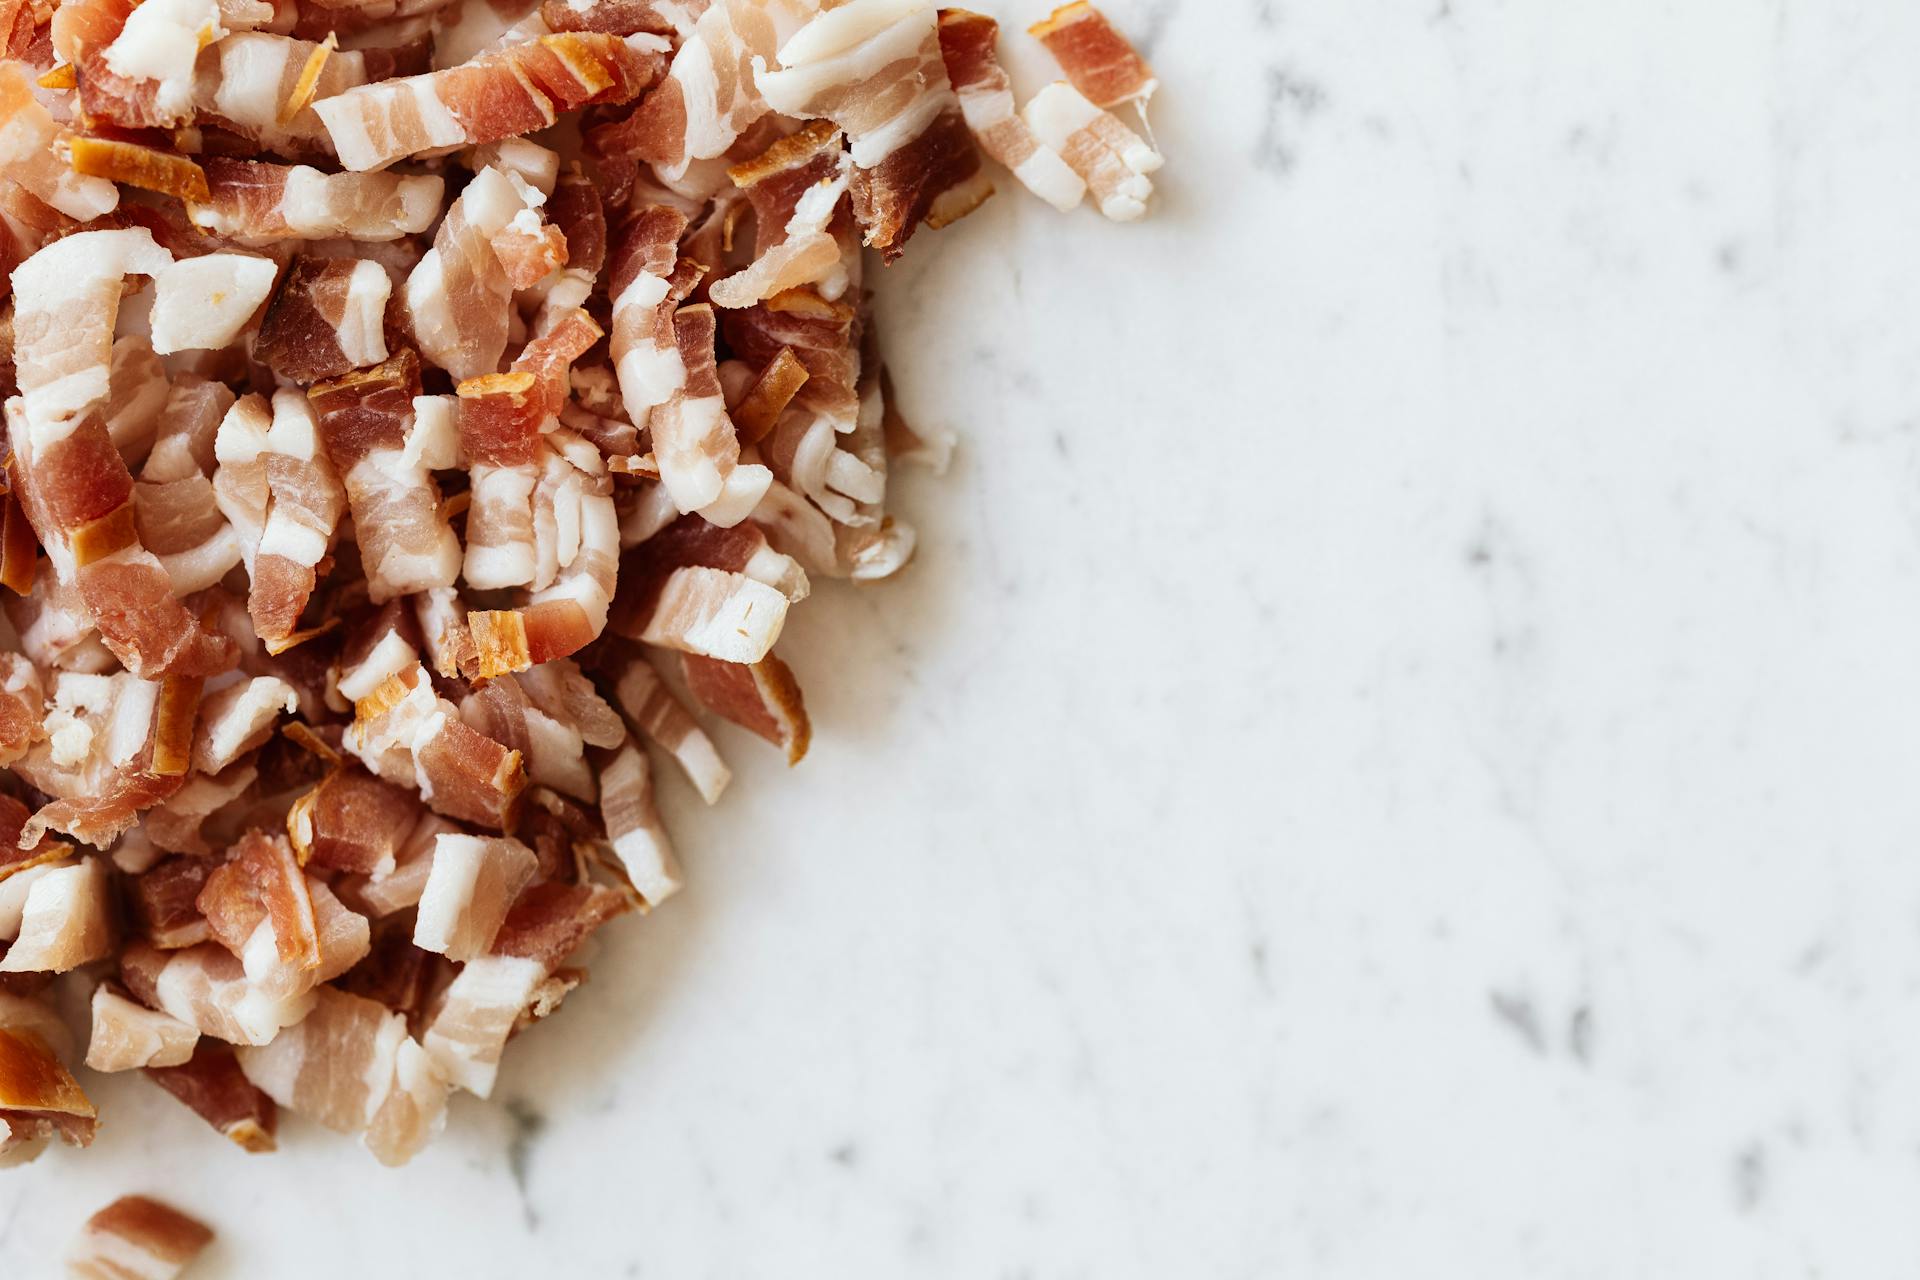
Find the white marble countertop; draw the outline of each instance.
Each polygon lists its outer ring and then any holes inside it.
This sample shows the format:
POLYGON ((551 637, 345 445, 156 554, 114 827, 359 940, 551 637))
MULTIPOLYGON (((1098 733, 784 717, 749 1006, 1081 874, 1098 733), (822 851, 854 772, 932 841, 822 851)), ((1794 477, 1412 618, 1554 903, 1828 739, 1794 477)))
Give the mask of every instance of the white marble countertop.
POLYGON ((798 772, 738 733, 724 739, 741 776, 711 813, 673 779, 667 801, 693 884, 655 918, 614 929, 589 985, 509 1055, 496 1105, 457 1102, 447 1137, 404 1171, 292 1120, 275 1159, 245 1158, 138 1080, 108 1083, 100 1143, 0 1179, 0 1275, 37 1275, 88 1211, 123 1191, 160 1192, 218 1224, 206 1278, 364 1276, 1525 1277, 1889 1275, 1920 1258, 1920 451, 1920 7, 1886 0, 1624 0, 1592 6, 1491 1, 1105 0, 1162 74, 1154 119, 1169 159, 1154 220, 1123 229, 1011 195, 914 249, 883 282, 884 331, 908 414, 962 437, 952 473, 906 480, 900 507, 922 530, 919 561, 896 583, 827 590, 795 614, 789 644, 819 735, 798 772))

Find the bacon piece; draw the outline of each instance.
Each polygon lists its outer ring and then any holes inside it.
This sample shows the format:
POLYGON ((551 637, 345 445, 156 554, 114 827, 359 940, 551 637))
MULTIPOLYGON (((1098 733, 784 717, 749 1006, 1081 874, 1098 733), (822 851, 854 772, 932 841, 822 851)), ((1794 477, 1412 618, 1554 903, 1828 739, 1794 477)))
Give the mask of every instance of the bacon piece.
POLYGON ((0 584, 21 596, 28 595, 32 590, 37 574, 38 541, 23 507, 9 491, 0 492, 0 584))
POLYGON ((667 401, 684 379, 673 322, 676 300, 672 295, 679 239, 688 227, 685 215, 665 205, 652 205, 639 210, 628 223, 612 259, 607 290, 612 301, 610 348, 626 413, 636 426, 645 426, 654 407, 667 401))
POLYGON ((784 411, 805 384, 810 375, 791 347, 782 347, 772 361, 768 363, 729 411, 743 443, 757 443, 771 431, 784 411))
POLYGON ((90 1007, 91 1031, 85 1062, 90 1069, 105 1072, 119 1072, 138 1068, 179 1066, 190 1060, 201 1033, 168 1015, 136 1003, 107 983, 94 989, 90 1007))
POLYGON ((537 863, 534 853, 515 839, 446 834, 438 837, 428 878, 420 900, 413 937, 414 946, 459 961, 469 961, 487 952, 511 905, 535 874, 537 863))
POLYGON ((998 23, 992 17, 962 9, 940 9, 938 32, 944 62, 968 127, 984 152, 1007 168, 1028 189, 1063 212, 1076 208, 1085 195, 1086 184, 1058 153, 1041 142, 1017 111, 1010 79, 997 58, 998 23))
POLYGON ((689 692, 701 705, 786 750, 789 765, 797 765, 807 752, 811 731, 801 692, 788 667, 771 653, 755 664, 740 664, 716 661, 699 655, 687 654, 683 659, 689 692))
POLYGON ((202 1034, 235 1044, 263 1044, 304 1017, 315 1001, 311 991, 291 996, 272 996, 247 977, 240 960, 222 945, 210 942, 172 951, 160 951, 143 942, 134 942, 121 952, 121 978, 141 1000, 200 1030, 202 1034))
POLYGON ((0 1021, 0 1167, 32 1159, 49 1138, 56 1134, 68 1145, 83 1147, 91 1143, 96 1125, 96 1109, 56 1054, 39 1018, 28 1021, 10 1010, 0 1021))
POLYGON ((447 816, 497 829, 510 827, 526 779, 521 755, 472 730, 458 718, 457 709, 434 693, 425 670, 417 666, 384 682, 372 695, 356 704, 356 718, 343 743, 376 773, 393 781, 417 785, 429 806, 447 816))
POLYGON ((233 395, 222 385, 183 375, 180 386, 169 389, 163 381, 163 424, 134 491, 135 524, 141 543, 156 555, 176 596, 212 587, 243 558, 242 542, 219 508, 214 488, 206 473, 213 461, 214 432, 233 395))
POLYGON ((197 1045, 189 1061, 179 1066, 145 1069, 147 1077, 202 1118, 219 1133, 248 1153, 264 1153, 276 1150, 277 1109, 273 1100, 252 1085, 241 1071, 233 1047, 217 1040, 204 1037, 197 1045))
POLYGON ((441 507, 439 490, 430 473, 431 458, 413 434, 430 426, 425 414, 416 421, 414 410, 420 389, 418 355, 405 348, 378 367, 314 385, 307 394, 319 418, 320 438, 334 467, 343 474, 371 599, 377 604, 406 593, 451 587, 458 573, 462 551, 441 507))
POLYGON ((628 656, 615 681, 615 698, 628 721, 644 736, 672 757, 708 804, 716 802, 732 775, 703 729, 637 648, 628 656))
POLYGON ((206 178, 199 164, 186 156, 130 142, 86 136, 73 136, 67 142, 71 165, 75 173, 100 178, 191 201, 206 199, 208 195, 206 178))
POLYGON ((556 32, 581 31, 623 36, 644 32, 670 36, 676 32, 672 21, 660 12, 653 0, 545 0, 540 9, 541 17, 549 28, 556 32))
POLYGON ((175 856, 165 859, 131 880, 130 903, 134 921, 151 945, 161 950, 177 950, 210 940, 209 924, 197 906, 197 899, 215 865, 203 857, 175 856))
POLYGON ((848 286, 842 262, 843 246, 833 229, 848 189, 850 162, 843 152, 840 131, 824 121, 814 121, 795 134, 780 140, 753 160, 728 170, 734 184, 745 191, 755 211, 757 231, 756 258, 747 268, 709 286, 708 296, 717 307, 745 307, 784 290, 825 282, 835 297, 848 286))
POLYGON ((504 673, 475 689, 460 704, 462 718, 480 733, 522 752, 531 780, 587 802, 595 796, 592 771, 586 766, 585 745, 616 746, 626 734, 617 714, 594 692, 570 661, 558 659, 537 665, 515 677, 504 673))
POLYGON ((711 305, 682 306, 675 314, 673 326, 682 379, 667 400, 653 411, 647 420, 662 481, 682 512, 700 511, 715 525, 733 525, 743 520, 764 493, 772 477, 766 467, 739 462, 739 444, 726 409, 715 362, 716 319, 711 305))
POLYGON ((32 847, 49 828, 104 848, 135 822, 138 812, 176 792, 180 788, 197 700, 184 694, 197 691, 197 682, 147 681, 123 673, 111 677, 62 672, 54 681, 52 705, 45 718, 46 736, 13 766, 24 780, 56 799, 29 818, 20 835, 21 847, 32 847))
POLYGON ((404 1163, 443 1123, 447 1084, 407 1032, 404 1018, 371 1000, 323 986, 312 1014, 267 1045, 239 1049, 240 1065, 250 1081, 280 1105, 310 1117, 339 1133, 359 1134, 384 1164, 404 1163))
POLYGON ((545 197, 516 176, 492 167, 483 169, 452 204, 435 234, 433 246, 408 276, 405 296, 409 316, 423 355, 458 379, 473 378, 496 371, 508 336, 508 305, 514 285, 496 247, 497 238, 512 225, 531 237, 544 227, 538 211, 545 197))
POLYGON ((1058 152, 1070 167, 1085 180, 1104 216, 1114 221, 1132 221, 1144 216, 1153 188, 1149 175, 1162 167, 1163 159, 1151 146, 1112 115, 1096 106, 1066 82, 1056 82, 1037 93, 1022 110, 1023 119, 1041 142, 1058 152))
POLYGON ((607 838, 629 881, 649 906, 657 906, 683 886, 683 875, 655 804, 651 769, 647 758, 633 743, 626 743, 603 766, 600 781, 600 810, 607 838))
POLYGON ((210 156, 202 161, 209 190, 205 201, 189 206, 188 213, 194 225, 250 246, 267 247, 288 239, 346 237, 354 240, 384 242, 425 232, 439 215, 446 190, 444 179, 435 175, 324 173, 311 167, 210 156))
POLYGON ((384 918, 418 904, 431 870, 434 849, 439 835, 459 832, 455 825, 436 814, 427 812, 422 814, 396 852, 393 870, 368 877, 348 876, 338 882, 342 891, 357 908, 375 918, 384 918))
POLYGON ((107 870, 103 860, 87 856, 74 865, 43 867, 27 889, 18 934, 0 962, 0 973, 30 972, 64 972, 109 955, 112 947, 112 928, 109 913, 107 870))
POLYGON ((749 525, 724 530, 695 517, 685 517, 624 555, 612 623, 616 632, 650 643, 733 662, 757 662, 766 655, 784 623, 788 602, 805 598, 809 585, 797 562, 771 548, 762 532, 749 525))
MULTIPOLYGON (((303 92, 303 78, 324 46, 309 40, 256 31, 231 33, 203 52, 196 63, 192 101, 200 124, 217 127, 261 149, 292 157, 332 156, 332 144, 312 102, 283 119, 287 105, 303 92)), ((374 79, 373 53, 338 51, 324 58, 311 92, 317 100, 327 98, 374 79)))
POLYGON ((109 394, 112 341, 125 275, 156 275, 173 261, 146 228, 82 232, 51 242, 15 269, 14 356, 18 381, 37 442, 43 451, 89 410, 101 406, 109 394))
POLYGON ((600 885, 549 881, 528 889, 513 907, 495 940, 494 955, 533 960, 551 973, 573 954, 593 931, 632 907, 624 895, 600 885))
MULTIPOLYGON (((214 448, 220 465, 213 482, 217 502, 237 532, 251 583, 247 608, 255 629, 271 653, 281 652, 293 639, 298 622, 317 582, 318 567, 327 555, 347 497, 330 460, 319 448, 318 425, 309 398, 285 388, 274 395, 271 416, 260 397, 253 394, 235 403, 221 423, 214 448)), ((377 546, 377 536, 370 531, 364 540, 377 546)))
MULTIPOLYGON (((213 1240, 214 1232, 204 1224, 157 1201, 141 1196, 124 1196, 91 1216, 65 1258, 68 1274, 79 1280, 175 1280, 213 1240)), ((168 0, 149 0, 164 7, 168 0)))
POLYGON ((320 785, 300 798, 289 811, 287 825, 293 848, 304 863, 381 878, 394 872, 397 854, 420 816, 418 800, 405 790, 355 769, 341 769, 330 772, 320 785))
POLYGON ((264 318, 254 350, 255 358, 267 364, 282 379, 303 385, 341 376, 355 369, 383 363, 388 356, 383 325, 392 282, 386 271, 373 261, 300 257, 295 259, 264 318))
MULTIPOLYGON (((157 850, 192 854, 204 858, 214 852, 202 830, 206 823, 254 786, 260 774, 252 763, 236 762, 212 777, 203 773, 192 773, 178 790, 146 812, 140 829, 157 850)), ((186 942, 205 940, 203 933, 186 942)))
POLYGON ((1029 26, 1029 33, 1040 40, 1060 64, 1075 88, 1098 108, 1109 109, 1129 100, 1144 104, 1159 84, 1151 69, 1126 38, 1087 0, 1074 0, 1055 9, 1048 18, 1029 26))
POLYGON ((62 159, 58 150, 71 136, 36 98, 31 78, 17 65, 10 62, 0 65, 0 170, 34 197, 66 216, 83 222, 110 213, 118 203, 118 192, 110 180, 76 174, 62 159))
POLYGON ((659 76, 662 62, 656 50, 639 48, 614 36, 589 33, 563 33, 509 46, 446 69, 363 86, 315 103, 344 166, 351 170, 377 169, 405 156, 491 142, 550 126, 561 112, 592 104, 616 104, 632 100, 659 76))
POLYGON ((19 638, 20 648, 42 670, 96 674, 116 668, 117 661, 101 642, 76 585, 60 582, 51 574, 39 574, 28 596, 4 598, 5 611, 19 638))
POLYGON ((298 698, 290 684, 276 677, 261 676, 226 686, 203 697, 193 743, 193 766, 203 774, 217 774, 266 741, 280 712, 292 713, 298 709, 298 698))
MULTIPOLYGON (((16 653, 0 651, 0 767, 9 766, 19 760, 44 733, 42 722, 45 712, 44 690, 39 672, 29 660, 16 653)), ((0 851, 0 862, 4 861, 5 853, 0 851)))
MULTIPOLYGON (((321 967, 323 956, 315 903, 308 882, 285 838, 256 830, 248 832, 235 847, 230 860, 210 874, 195 902, 208 921, 213 936, 236 956, 251 962, 258 933, 280 965, 309 973, 321 967)), ((248 963, 247 978, 265 987, 264 976, 274 970, 274 964, 263 954, 258 964, 248 963)))
POLYGON ((21 835, 30 817, 30 812, 23 803, 11 796, 0 794, 0 882, 32 868, 63 861, 73 855, 74 847, 43 833, 30 847, 20 847, 21 835))
POLYGON ((111 349, 108 398, 104 412, 108 433, 129 469, 142 463, 154 445, 171 393, 167 371, 146 337, 126 335, 114 339, 111 349))
POLYGON ((845 130, 853 165, 853 205, 868 245, 894 261, 921 220, 937 229, 965 215, 992 194, 948 79, 931 5, 897 0, 851 0, 816 17, 779 48, 780 71, 755 70, 760 91, 775 109, 800 118, 828 118, 845 130))
MULTIPOLYGON (((591 178, 576 169, 559 175, 545 208, 548 219, 564 236, 568 252, 566 267, 584 271, 591 282, 600 272, 606 261, 608 228, 601 192, 591 178)), ((556 0, 565 5, 570 0, 556 0)))
POLYGON ((407 1018, 410 1032, 422 1025, 427 999, 435 993, 433 989, 442 961, 414 945, 407 930, 400 927, 387 927, 377 932, 370 955, 334 983, 337 989, 374 1000, 407 1018))
POLYGON ((490 1095, 504 1044, 548 973, 546 966, 537 960, 516 956, 485 955, 464 965, 448 987, 420 1042, 447 1081, 483 1098, 490 1095))

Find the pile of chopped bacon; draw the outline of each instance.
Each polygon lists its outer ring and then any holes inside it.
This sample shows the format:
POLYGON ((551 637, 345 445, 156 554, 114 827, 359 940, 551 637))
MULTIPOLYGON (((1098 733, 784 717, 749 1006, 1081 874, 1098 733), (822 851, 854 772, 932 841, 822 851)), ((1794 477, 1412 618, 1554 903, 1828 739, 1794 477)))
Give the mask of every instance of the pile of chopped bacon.
MULTIPOLYGON (((946 443, 911 431, 894 407, 867 306, 865 249, 893 261, 917 228, 958 220, 992 194, 981 150, 1061 210, 1086 196, 1114 220, 1144 213, 1159 154, 1108 109, 1145 103, 1156 82, 1134 49, 1087 3, 1068 4, 1033 29, 1068 75, 1017 109, 991 18, 918 0, 430 0, 397 6, 325 0, 10 0, 0 83, 0 366, 5 402, 0 530, 0 1163, 92 1139, 97 1114, 74 1071, 140 1071, 246 1151, 272 1150, 280 1106, 357 1137, 384 1163, 405 1162, 441 1128, 450 1090, 491 1091, 505 1045, 584 981, 581 946, 604 923, 672 896, 682 875, 655 803, 654 759, 667 757, 711 804, 730 779, 698 712, 740 724, 800 761, 811 733, 798 681, 775 651, 786 615, 818 578, 884 579, 911 557, 915 534, 887 508, 892 464, 945 461, 946 443), (78 1044, 53 1011, 55 982, 75 984, 91 1025, 78 1044)), ((97 1268, 190 1252, 160 1206, 129 1200, 89 1227, 97 1268)))

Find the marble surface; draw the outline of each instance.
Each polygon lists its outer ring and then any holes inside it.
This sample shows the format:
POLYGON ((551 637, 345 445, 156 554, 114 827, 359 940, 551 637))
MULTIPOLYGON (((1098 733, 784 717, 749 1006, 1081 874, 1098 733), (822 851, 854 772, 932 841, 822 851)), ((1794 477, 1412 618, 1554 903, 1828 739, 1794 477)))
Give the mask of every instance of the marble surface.
POLYGON ((822 591, 789 630, 820 736, 798 772, 734 733, 735 788, 711 813, 677 784, 666 798, 693 886, 656 917, 618 930, 561 1017, 515 1048, 494 1106, 459 1101, 444 1141, 398 1173, 299 1123, 271 1161, 227 1151, 138 1081, 101 1087, 111 1121, 95 1149, 0 1178, 0 1275, 38 1275, 85 1212, 119 1192, 161 1191, 219 1224, 207 1278, 379 1276, 1526 1277, 1892 1275, 1920 1262, 1920 660, 1920 75, 1920 8, 1887 0, 1628 0, 1585 6, 1500 0, 1106 0, 1147 43, 1165 84, 1154 118, 1169 159, 1154 220, 1123 229, 1010 196, 922 244, 882 284, 885 331, 910 416, 960 433, 954 471, 902 485, 923 551, 896 583, 822 591))

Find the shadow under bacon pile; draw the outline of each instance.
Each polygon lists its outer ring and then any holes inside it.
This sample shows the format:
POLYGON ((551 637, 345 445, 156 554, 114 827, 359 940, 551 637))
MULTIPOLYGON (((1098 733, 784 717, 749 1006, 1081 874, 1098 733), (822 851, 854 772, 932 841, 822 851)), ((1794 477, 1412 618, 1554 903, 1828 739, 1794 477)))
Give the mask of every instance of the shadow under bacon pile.
POLYGON ((944 226, 993 193, 977 145, 1052 204, 1139 217, 1160 157, 1106 108, 1143 103, 1155 84, 1144 62, 1095 10, 1072 4, 1035 28, 1069 75, 1016 110, 991 19, 914 0, 552 0, 529 6, 401 0, 0 0, 0 229, 7 486, 0 498, 0 574, 9 629, 0 682, 0 1158, 29 1158, 56 1135, 85 1146, 97 1123, 57 1007, 90 1006, 86 1067, 145 1074, 246 1150, 273 1147, 277 1103, 362 1140, 385 1163, 406 1161, 440 1128, 450 1088, 488 1094, 505 1044, 583 981, 582 944, 615 916, 659 905, 682 881, 654 804, 652 753, 672 761, 712 803, 730 777, 695 712, 741 724, 800 760, 810 734, 798 684, 772 648, 813 578, 883 579, 908 561, 914 534, 885 507, 890 464, 944 457, 895 413, 866 307, 864 250, 894 259, 918 226, 944 226))

